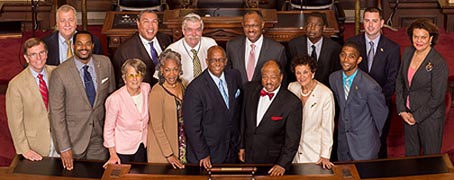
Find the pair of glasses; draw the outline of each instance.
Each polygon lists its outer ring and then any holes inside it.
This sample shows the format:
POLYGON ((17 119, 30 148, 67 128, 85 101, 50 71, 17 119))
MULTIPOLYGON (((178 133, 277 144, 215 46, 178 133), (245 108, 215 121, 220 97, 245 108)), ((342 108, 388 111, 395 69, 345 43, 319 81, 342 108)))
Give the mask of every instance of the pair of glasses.
POLYGON ((137 78, 138 79, 143 77, 143 74, 142 73, 139 73, 135 74, 129 74, 125 76, 129 79, 132 79, 137 78))
POLYGON ((27 56, 33 58, 34 58, 34 59, 38 57, 38 55, 41 56, 47 55, 48 51, 46 50, 42 50, 44 51, 40 51, 39 53, 32 53, 27 56))

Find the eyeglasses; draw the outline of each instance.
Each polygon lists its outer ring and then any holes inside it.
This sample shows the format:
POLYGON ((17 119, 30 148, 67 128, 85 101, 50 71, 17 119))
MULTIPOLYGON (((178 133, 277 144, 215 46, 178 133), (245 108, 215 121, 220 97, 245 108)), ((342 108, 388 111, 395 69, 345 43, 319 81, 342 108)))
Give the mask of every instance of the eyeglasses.
POLYGON ((228 59, 226 58, 221 58, 217 59, 208 59, 209 63, 223 63, 228 59))
POLYGON ((126 75, 127 78, 131 80, 135 78, 137 78, 138 79, 143 77, 143 74, 139 72, 140 73, 134 74, 130 74, 126 75))
POLYGON ((48 51, 46 50, 42 50, 44 51, 40 51, 39 53, 33 53, 26 55, 29 57, 34 58, 34 59, 38 57, 38 55, 41 56, 47 55, 48 51))

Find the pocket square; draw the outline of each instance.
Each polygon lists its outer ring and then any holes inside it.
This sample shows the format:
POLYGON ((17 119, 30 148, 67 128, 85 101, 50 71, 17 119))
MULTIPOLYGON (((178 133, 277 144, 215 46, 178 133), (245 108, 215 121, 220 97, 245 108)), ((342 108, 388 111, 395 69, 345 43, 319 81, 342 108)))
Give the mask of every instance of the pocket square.
POLYGON ((102 79, 101 84, 102 84, 108 80, 110 78, 106 77, 108 78, 102 79))
POLYGON ((283 119, 283 117, 281 116, 273 116, 270 118, 274 121, 279 121, 283 119))
POLYGON ((237 90, 235 94, 235 98, 238 98, 240 95, 240 89, 237 89, 237 90))

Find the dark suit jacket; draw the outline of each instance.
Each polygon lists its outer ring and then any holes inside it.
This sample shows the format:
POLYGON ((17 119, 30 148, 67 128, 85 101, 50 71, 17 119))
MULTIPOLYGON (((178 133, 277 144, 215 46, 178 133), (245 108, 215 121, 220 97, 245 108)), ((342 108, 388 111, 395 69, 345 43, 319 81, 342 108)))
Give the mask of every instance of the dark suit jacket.
POLYGON ((84 83, 76 66, 74 57, 69 59, 56 68, 52 73, 49 85, 49 94, 53 94, 49 98, 49 107, 52 132, 57 143, 56 145, 58 152, 67 148, 71 148, 74 155, 79 155, 85 152, 90 142, 90 138, 92 135, 92 130, 102 138, 103 130, 104 126, 105 108, 104 104, 107 96, 115 90, 115 82, 112 65, 108 57, 101 55, 93 55, 93 58, 96 74, 97 87, 95 101, 93 107, 91 105, 86 94, 84 83))
MULTIPOLYGON (((317 63, 317 69, 315 75, 315 79, 316 79, 329 87, 329 75, 333 72, 341 69, 339 58, 341 47, 338 43, 328 38, 323 37, 323 42, 322 46, 317 63)), ((307 49, 307 36, 300 36, 291 40, 288 45, 289 47, 289 60, 292 60, 295 56, 309 55, 307 49)))
POLYGON ((375 54, 373 63, 370 72, 368 72, 368 65, 366 43, 364 32, 349 39, 348 41, 353 41, 359 44, 361 48, 361 56, 363 59, 361 63, 359 64, 359 68, 370 75, 382 88, 384 94, 387 101, 391 102, 391 98, 395 91, 395 87, 397 74, 400 66, 400 47, 398 44, 387 38, 382 34, 379 41, 375 54))
POLYGON ((330 75, 330 84, 338 103, 340 111, 338 125, 338 157, 340 161, 377 159, 380 146, 380 138, 388 113, 388 109, 386 105, 382 90, 378 83, 366 73, 359 69, 358 70, 357 75, 353 80, 347 100, 345 100, 345 96, 343 83, 342 70, 336 71, 330 75))
MULTIPOLYGON (((59 50, 58 31, 55 31, 48 36, 43 39, 43 40, 46 44, 48 49, 48 58, 46 62, 46 64, 51 65, 59 65, 60 63, 59 54, 59 50)), ((93 54, 97 54, 102 55, 103 53, 102 45, 101 44, 99 38, 93 35, 93 44, 94 42, 93 54)))
POLYGON ((188 163, 199 163, 200 160, 210 155, 211 162, 215 164, 224 163, 233 163, 237 156, 238 150, 240 127, 239 128, 240 102, 240 75, 237 70, 229 69, 224 70, 224 74, 228 89, 229 103, 229 110, 225 105, 223 98, 217 86, 211 77, 207 69, 199 76, 190 83, 185 93, 183 104, 183 112, 184 124, 187 140, 187 156, 188 163))
POLYGON ((416 49, 412 46, 406 48, 402 57, 402 66, 399 72, 396 84, 396 100, 397 112, 405 112, 409 109, 406 108, 406 100, 409 95, 411 111, 409 110, 413 115, 418 124, 424 121, 429 120, 444 122, 445 112, 444 100, 447 87, 448 73, 447 63, 444 59, 436 50, 432 48, 416 72, 413 77, 411 86, 409 86, 408 79, 408 71, 412 57, 416 49))
MULTIPOLYGON (((146 74, 143 81, 149 83, 152 87, 159 81, 153 77, 155 70, 155 66, 149 54, 141 42, 138 31, 127 40, 123 43, 119 47, 114 54, 112 63, 115 71, 117 85, 117 89, 123 86, 124 84, 123 80, 121 76, 122 75, 121 71, 121 67, 127 59, 136 58, 140 59, 146 64, 147 68, 146 74)), ((170 37, 165 34, 158 32, 156 35, 156 37, 162 50, 164 50, 171 42, 170 37)))
MULTIPOLYGON (((280 64, 286 79, 285 69, 287 62, 284 46, 272 39, 271 38, 263 37, 263 41, 262 46, 258 60, 256 64, 252 81, 261 81, 261 69, 264 63, 269 60, 273 59, 279 62, 280 64)), ((246 60, 245 59, 245 53, 246 36, 239 36, 227 42, 226 46, 226 50, 227 56, 229 60, 227 66, 227 67, 236 69, 240 72, 242 81, 243 85, 248 82, 247 73, 245 65, 246 60)), ((284 78, 283 84, 286 86, 286 81, 284 78)))
POLYGON ((242 128, 241 149, 245 149, 245 157, 246 163, 270 164, 277 164, 287 169, 289 168, 298 148, 300 140, 302 124, 302 105, 300 100, 292 93, 282 86, 260 122, 259 126, 256 126, 257 118, 257 111, 260 95, 260 90, 264 87, 258 82, 246 84, 244 98, 242 116, 241 115, 242 128))

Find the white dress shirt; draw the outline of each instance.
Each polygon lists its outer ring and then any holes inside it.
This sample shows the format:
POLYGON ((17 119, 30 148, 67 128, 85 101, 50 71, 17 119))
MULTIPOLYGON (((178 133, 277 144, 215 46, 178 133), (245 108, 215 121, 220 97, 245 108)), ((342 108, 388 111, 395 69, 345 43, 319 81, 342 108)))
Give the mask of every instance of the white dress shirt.
MULTIPOLYGON (((274 95, 270 100, 269 96, 260 96, 258 104, 257 114, 257 118, 256 125, 258 127, 260 123, 263 118, 264 115, 275 98, 276 98, 278 91, 279 93, 280 85, 277 89, 268 93, 274 93, 274 95)), ((262 89, 266 91, 264 88, 262 89)))

